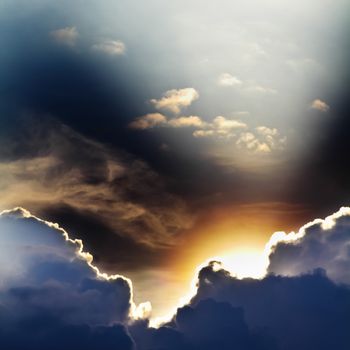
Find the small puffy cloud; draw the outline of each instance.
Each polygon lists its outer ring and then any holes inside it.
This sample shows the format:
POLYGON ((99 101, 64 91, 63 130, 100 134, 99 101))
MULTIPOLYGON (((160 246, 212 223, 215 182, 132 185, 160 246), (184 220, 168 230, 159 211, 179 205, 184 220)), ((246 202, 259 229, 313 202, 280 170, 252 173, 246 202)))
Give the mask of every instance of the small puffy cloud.
POLYGON ((189 116, 187 117, 181 117, 170 119, 167 124, 168 125, 172 127, 178 128, 179 127, 202 127, 206 125, 206 124, 200 117, 196 116, 189 116))
POLYGON ((61 44, 67 45, 72 47, 75 46, 77 40, 79 36, 79 34, 76 28, 77 27, 67 27, 59 29, 50 32, 50 35, 52 39, 61 44))
POLYGON ((218 79, 218 84, 221 86, 226 86, 224 87, 230 86, 234 86, 241 85, 242 83, 242 81, 228 73, 224 73, 220 75, 218 79))
POLYGON ((103 52, 107 54, 112 56, 116 56, 125 54, 126 50, 126 46, 125 45, 122 41, 118 40, 106 40, 103 42, 99 43, 92 46, 92 49, 98 51, 103 52))
MULTIPOLYGON (((129 124, 130 128, 143 130, 157 127, 178 128, 191 128, 195 130, 191 134, 196 138, 230 139, 234 139, 237 146, 250 152, 254 153, 267 154, 277 150, 283 150, 286 143, 286 137, 281 136, 279 132, 276 128, 271 128, 264 126, 257 127, 253 130, 250 130, 249 126, 240 120, 227 118, 223 116, 216 116, 213 120, 208 122, 203 120, 197 116, 183 116, 170 119, 159 113, 151 113, 137 118, 129 124)), ((246 115, 245 111, 242 115, 246 115)))
POLYGON ((216 116, 211 123, 206 123, 202 129, 196 130, 193 132, 193 136, 198 138, 199 137, 223 137, 227 138, 232 137, 236 135, 238 130, 247 128, 247 124, 238 120, 233 119, 229 119, 223 116, 216 116))
POLYGON ((260 126, 255 128, 255 132, 251 131, 241 133, 239 137, 236 142, 236 145, 253 153, 266 154, 270 153, 275 150, 280 150, 284 149, 286 141, 286 137, 281 137, 279 131, 275 128, 269 128, 265 126, 260 126))
POLYGON ((186 88, 182 89, 177 89, 179 90, 174 89, 166 91, 163 95, 161 99, 151 99, 150 102, 154 105, 156 109, 168 110, 175 114, 179 114, 183 108, 190 106, 192 102, 199 98, 199 93, 193 88, 186 88))
POLYGON ((163 115, 159 113, 151 113, 143 116, 139 117, 129 124, 129 127, 135 129, 148 129, 153 128, 157 126, 163 125, 167 123, 167 118, 163 115))
POLYGON ((311 103, 310 108, 316 110, 323 112, 328 112, 330 108, 330 106, 325 102, 319 99, 316 99, 311 103))

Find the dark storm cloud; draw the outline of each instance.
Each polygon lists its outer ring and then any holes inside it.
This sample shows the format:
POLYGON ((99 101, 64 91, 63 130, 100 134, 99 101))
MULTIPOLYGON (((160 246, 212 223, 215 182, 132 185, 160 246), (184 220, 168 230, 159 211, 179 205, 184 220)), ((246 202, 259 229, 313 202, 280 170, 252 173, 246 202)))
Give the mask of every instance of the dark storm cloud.
POLYGON ((199 349, 203 350, 218 349, 226 350, 234 348, 234 349, 249 350, 277 349, 274 340, 267 334, 249 329, 244 317, 243 309, 234 307, 226 302, 217 302, 212 299, 201 300, 196 306, 186 306, 178 310, 172 323, 157 329, 147 329, 147 325, 143 322, 139 322, 130 327, 130 332, 135 340, 140 350, 153 349, 180 350, 178 349, 191 350, 199 349))
POLYGON ((333 283, 325 274, 324 270, 317 270, 312 274, 294 277, 276 276, 268 276, 261 280, 254 280, 250 279, 238 280, 233 277, 227 272, 219 269, 213 264, 202 269, 199 274, 198 291, 191 303, 195 307, 200 304, 201 300, 212 298, 220 302, 227 302, 236 307, 240 307, 244 309, 247 324, 254 329, 263 330, 273 338, 280 349, 328 349, 334 347, 338 349, 347 349, 350 343, 350 337, 348 331, 348 325, 350 321, 350 291, 348 286, 340 286, 333 283))

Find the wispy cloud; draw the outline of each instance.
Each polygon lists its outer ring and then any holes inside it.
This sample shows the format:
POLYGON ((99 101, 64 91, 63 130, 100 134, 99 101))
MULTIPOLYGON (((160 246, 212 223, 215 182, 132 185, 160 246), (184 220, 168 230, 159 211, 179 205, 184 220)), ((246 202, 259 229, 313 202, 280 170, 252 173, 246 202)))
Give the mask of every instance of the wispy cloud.
POLYGON ((96 44, 95 43, 92 47, 93 50, 102 52, 112 56, 117 56, 125 54, 126 50, 126 45, 120 40, 106 40, 100 43, 96 44))
POLYGON ((242 85, 242 81, 229 73, 224 73, 220 75, 218 79, 218 85, 226 87, 231 86, 237 86, 242 85))

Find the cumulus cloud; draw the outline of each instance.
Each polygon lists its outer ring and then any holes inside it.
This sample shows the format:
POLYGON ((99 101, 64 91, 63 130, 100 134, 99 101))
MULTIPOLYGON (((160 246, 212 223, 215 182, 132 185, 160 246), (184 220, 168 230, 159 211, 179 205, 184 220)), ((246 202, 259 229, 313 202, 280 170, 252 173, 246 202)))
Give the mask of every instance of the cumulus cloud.
POLYGON ((334 214, 328 217, 323 220, 317 219, 305 225, 296 233, 292 232, 288 234, 281 232, 275 234, 271 239, 272 251, 269 257, 269 272, 283 275, 292 276, 303 274, 318 268, 324 269, 329 277, 336 282, 350 284, 350 208, 344 207, 334 214))
POLYGON ((316 99, 311 103, 310 108, 313 109, 323 112, 328 112, 330 108, 330 106, 325 102, 319 99, 316 99))
POLYGON ((193 133, 193 137, 207 137, 211 136, 222 137, 231 137, 237 134, 237 130, 247 128, 247 124, 241 121, 233 119, 229 119, 223 116, 216 116, 211 122, 207 122, 196 116, 183 116, 170 119, 159 113, 152 113, 154 114, 149 114, 139 117, 129 124, 129 127, 136 129, 149 129, 158 126, 176 128, 192 128, 196 129, 193 133))
POLYGON ((286 137, 281 137, 279 131, 275 128, 269 128, 265 126, 260 126, 255 128, 255 132, 247 132, 241 133, 237 141, 236 140, 236 145, 241 148, 255 153, 266 154, 276 150, 283 150, 285 146, 286 142, 286 137))
POLYGON ((206 125, 206 124, 200 117, 196 116, 188 116, 186 117, 180 117, 171 119, 168 121, 168 125, 172 127, 178 128, 179 127, 202 127, 206 125))
POLYGON ((125 54, 126 50, 126 46, 122 41, 118 40, 106 40, 102 42, 97 44, 93 44, 92 49, 94 50, 102 52, 112 56, 117 56, 125 54))
POLYGON ((175 114, 179 114, 183 108, 190 106, 192 102, 199 98, 199 93, 193 88, 184 88, 179 90, 174 89, 166 91, 160 99, 151 99, 150 102, 154 105, 156 109, 167 110, 175 114))
POLYGON ((221 86, 226 86, 224 87, 230 86, 234 86, 241 85, 242 83, 242 81, 237 78, 238 77, 233 76, 229 73, 224 73, 220 75, 218 79, 218 84, 221 86))
POLYGON ((79 36, 79 34, 76 28, 77 27, 64 27, 66 28, 61 28, 50 32, 50 35, 52 39, 61 44, 67 45, 72 47, 75 46, 77 40, 79 36))
POLYGON ((193 137, 218 137, 229 138, 235 136, 239 130, 247 128, 247 124, 238 120, 233 119, 229 119, 223 116, 216 116, 211 123, 206 123, 201 130, 199 129, 193 132, 193 137))
POLYGON ((2 277, 0 287, 0 341, 6 348, 17 349, 29 348, 44 349, 50 348, 59 349, 63 346, 70 348, 75 344, 76 348, 97 349, 101 348, 112 349, 132 349, 133 343, 125 329, 120 323, 127 323, 134 318, 140 308, 144 310, 145 306, 136 307, 132 300, 132 288, 131 281, 120 275, 109 276, 100 272, 93 264, 93 257, 84 250, 82 241, 71 239, 66 231, 56 224, 38 219, 22 208, 4 211, 0 215, 0 244, 2 248, 0 270, 2 277))
POLYGON ((348 325, 350 321, 349 246, 350 208, 344 208, 323 220, 317 219, 301 228, 300 232, 288 234, 276 233, 267 245, 271 249, 269 274, 261 279, 237 279, 217 261, 211 261, 199 270, 193 295, 187 304, 177 309, 172 320, 156 329, 149 326, 149 306, 145 303, 137 307, 133 302, 132 285, 128 279, 119 275, 109 276, 100 272, 93 264, 92 256, 84 251, 82 241, 70 239, 67 232, 55 224, 36 218, 23 208, 1 212, 0 218, 0 242, 3 249, 0 258, 0 269, 2 277, 0 288, 0 342, 10 348, 18 350, 25 346, 45 350, 52 342, 51 348, 71 347, 89 349, 163 349, 167 350, 226 349, 276 350, 311 349, 327 350, 331 347, 341 350, 347 350, 350 339, 348 325), (289 266, 293 268, 301 266, 290 273, 289 266), (291 247, 292 253, 285 246, 291 247))
POLYGON ((264 126, 259 126, 251 130, 248 125, 240 120, 227 118, 223 116, 217 116, 210 122, 205 121, 201 118, 197 116, 183 116, 170 119, 159 113, 152 113, 137 118, 129 124, 129 128, 143 130, 157 127, 180 128, 190 128, 195 129, 192 134, 196 138, 235 139, 235 143, 238 148, 254 153, 264 154, 268 154, 275 151, 284 149, 286 144, 287 136, 281 136, 279 131, 275 128, 271 128, 264 126))
MULTIPOLYGON (((226 312, 232 307, 243 308, 246 322, 249 328, 261 332, 270 342, 266 349, 276 348, 289 350, 296 349, 306 350, 312 348, 325 350, 333 347, 343 350, 347 349, 350 339, 347 328, 350 321, 350 290, 348 286, 337 285, 327 278, 323 270, 318 270, 306 275, 291 277, 270 275, 261 280, 247 279, 240 280, 233 277, 218 264, 213 262, 202 268, 199 274, 197 285, 197 291, 190 304, 193 307, 198 307, 204 300, 212 299, 220 303, 229 303, 230 307, 226 306, 226 312)), ((226 324, 224 320, 217 320, 218 327, 224 328, 226 324)), ((201 331, 205 334, 209 329, 202 326, 201 331)), ((264 344, 260 337, 259 345, 264 344)), ((220 312, 225 315, 225 310, 220 312)))

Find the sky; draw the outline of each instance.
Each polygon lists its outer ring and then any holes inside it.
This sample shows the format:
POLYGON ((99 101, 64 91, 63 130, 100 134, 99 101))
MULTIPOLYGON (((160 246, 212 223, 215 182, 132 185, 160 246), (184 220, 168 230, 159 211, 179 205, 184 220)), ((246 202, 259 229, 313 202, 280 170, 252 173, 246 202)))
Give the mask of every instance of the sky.
MULTIPOLYGON (((83 347, 82 337, 94 339, 98 349, 101 337, 113 343, 120 341, 121 348, 158 349, 206 349, 198 334, 209 327, 213 338, 206 343, 230 348, 233 342, 246 349, 287 349, 301 347, 293 337, 282 338, 276 309, 271 325, 261 316, 267 309, 254 300, 235 297, 232 289, 265 294, 267 299, 276 297, 276 283, 287 300, 294 285, 299 294, 295 301, 301 310, 290 319, 299 320, 309 297, 321 285, 325 288, 318 304, 336 294, 343 297, 325 317, 334 317, 349 300, 347 267, 349 263, 348 213, 338 209, 349 206, 350 191, 348 87, 350 83, 348 5, 346 0, 301 1, 253 0, 184 1, 86 0, 67 1, 35 0, 0 0, 0 212, 0 226, 17 236, 13 251, 0 248, 4 266, 13 254, 18 261, 0 271, 10 282, 0 283, 0 305, 10 305, 20 309, 17 320, 7 321, 8 315, 0 313, 0 324, 9 324, 13 332, 24 330, 11 325, 22 323, 21 317, 49 317, 53 324, 47 330, 47 341, 60 336, 61 328, 53 325, 66 325, 61 341, 76 341, 83 347), (13 300, 13 288, 37 288, 47 296, 44 316, 33 311, 33 304, 13 300), (339 212, 332 239, 325 236, 314 221, 326 217, 339 212), (221 317, 241 330, 232 339, 209 323, 221 317), (51 227, 49 235, 68 236, 74 246, 54 248, 45 239, 47 227, 51 227), (298 232, 303 226, 319 236, 298 242, 279 232, 298 232), (54 300, 51 288, 60 288, 60 298, 69 293, 70 306, 54 300), (154 330, 148 323, 166 316, 172 320, 165 326, 154 330), (30 249, 30 269, 25 274, 27 244, 30 249), (51 279, 37 280, 44 270, 53 274, 51 279), (107 299, 101 304, 93 294, 104 295, 107 299), (57 302, 63 308, 52 310, 50 305, 57 302), (85 309, 84 315, 66 310, 85 309), (78 253, 80 246, 92 259, 78 253), (203 313, 209 317, 208 323, 201 323, 203 313), (259 278, 246 284, 244 277, 259 278), (37 228, 44 233, 39 237, 33 233, 37 228), (317 226, 314 230, 308 228, 307 222, 317 226), (109 307, 120 311, 110 315, 109 307), (70 332, 81 335, 74 340, 70 332)), ((306 349, 314 332, 331 327, 325 322, 307 336, 298 328, 306 349)), ((328 336, 339 338, 338 349, 349 343, 340 330, 328 336)), ((9 341, 14 337, 0 331, 0 336, 9 341)), ((293 301, 285 305, 287 313, 293 309, 293 301)), ((37 344, 28 332, 28 343, 37 344)))

